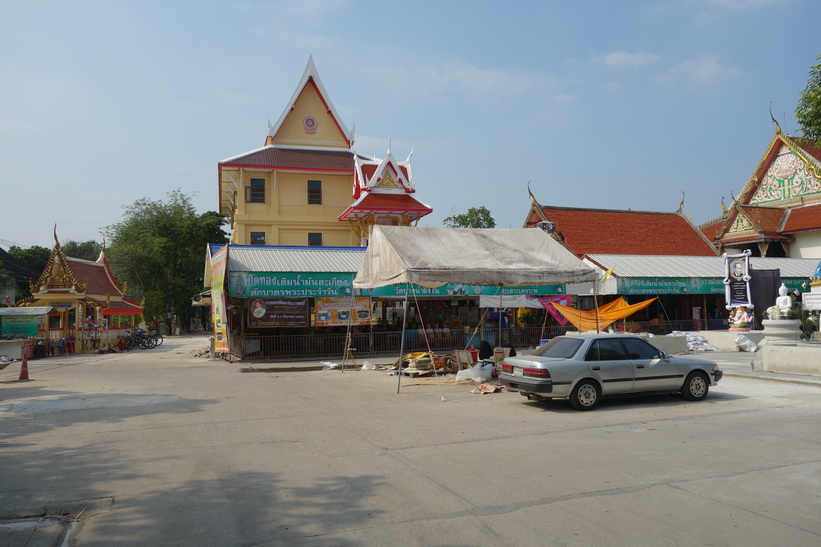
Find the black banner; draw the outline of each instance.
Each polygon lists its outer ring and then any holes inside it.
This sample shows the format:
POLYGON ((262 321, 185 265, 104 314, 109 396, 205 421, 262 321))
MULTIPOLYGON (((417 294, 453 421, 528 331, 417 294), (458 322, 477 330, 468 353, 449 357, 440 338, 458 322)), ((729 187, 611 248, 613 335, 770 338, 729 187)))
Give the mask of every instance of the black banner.
POLYGON ((726 288, 726 304, 728 309, 735 308, 741 306, 748 307, 752 307, 750 288, 750 281, 749 252, 737 255, 725 255, 725 277, 724 281, 726 288))
POLYGON ((252 328, 285 327, 304 327, 309 325, 309 299, 290 299, 280 298, 278 299, 254 299, 250 300, 248 319, 248 326, 252 328))

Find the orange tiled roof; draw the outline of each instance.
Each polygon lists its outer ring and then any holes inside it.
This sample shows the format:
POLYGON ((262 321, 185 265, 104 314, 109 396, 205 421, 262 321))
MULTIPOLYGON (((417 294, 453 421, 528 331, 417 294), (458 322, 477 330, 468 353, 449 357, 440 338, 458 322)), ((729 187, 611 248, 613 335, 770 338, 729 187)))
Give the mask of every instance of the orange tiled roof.
MULTIPOLYGON (((677 255, 686 256, 715 256, 717 252, 700 231, 679 213, 629 211, 543 206, 542 211, 546 218, 555 225, 555 233, 572 252, 579 256, 591 254, 677 255)), ((532 210, 525 227, 533 227, 542 219, 532 210)))
POLYGON ((810 230, 816 230, 821 229, 821 204, 815 204, 799 207, 795 207, 788 209, 788 214, 786 222, 782 231, 788 233, 810 230))
POLYGON ((721 218, 701 225, 700 224, 699 228, 704 236, 711 242, 715 240, 719 233, 723 228, 726 218, 721 218))
POLYGON ((760 230, 766 232, 778 232, 782 220, 786 212, 785 208, 768 207, 745 205, 738 206, 744 211, 751 221, 755 223, 760 230))

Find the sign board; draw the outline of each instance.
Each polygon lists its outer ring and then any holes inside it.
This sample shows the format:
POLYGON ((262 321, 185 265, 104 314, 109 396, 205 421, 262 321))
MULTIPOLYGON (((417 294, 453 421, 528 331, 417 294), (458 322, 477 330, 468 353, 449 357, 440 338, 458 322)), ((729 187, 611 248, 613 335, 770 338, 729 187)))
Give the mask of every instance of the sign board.
POLYGON ((34 316, 4 316, 0 318, 0 332, 3 338, 9 338, 13 336, 17 336, 36 337, 41 318, 34 316))
POLYGON ((227 321, 226 308, 226 296, 224 288, 225 271, 227 263, 228 245, 226 244, 212 256, 211 264, 212 272, 212 281, 211 294, 212 300, 211 307, 214 336, 214 350, 218 353, 225 353, 229 352, 229 345, 227 321))
POLYGON ((238 298, 303 297, 345 296, 352 294, 354 273, 335 273, 313 272, 300 273, 280 272, 229 272, 229 292, 231 297, 238 298))
MULTIPOLYGON (((492 285, 485 286, 481 285, 447 284, 433 288, 428 288, 413 284, 399 284, 363 290, 362 294, 383 297, 403 297, 406 293, 410 296, 438 296, 455 298, 494 295, 500 295, 500 287, 492 285)), ((530 295, 537 296, 560 295, 566 292, 564 284, 555 284, 553 285, 516 286, 503 287, 502 292, 505 296, 518 295, 530 295)))
POLYGON ((324 297, 315 299, 315 309, 316 315, 315 326, 319 327, 357 325, 370 325, 371 321, 371 299, 367 297, 324 297))
POLYGON ((248 312, 248 328, 294 327, 304 327, 309 325, 309 302, 308 298, 300 299, 289 299, 285 298, 269 299, 258 298, 250 301, 248 312))

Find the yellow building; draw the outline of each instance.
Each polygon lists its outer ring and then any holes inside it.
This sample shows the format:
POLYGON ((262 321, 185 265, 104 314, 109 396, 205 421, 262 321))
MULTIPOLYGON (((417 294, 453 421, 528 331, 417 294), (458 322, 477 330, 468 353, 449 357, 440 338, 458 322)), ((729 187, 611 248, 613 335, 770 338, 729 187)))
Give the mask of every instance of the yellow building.
POLYGON ((55 234, 55 242, 46 266, 37 281, 30 284, 32 296, 15 305, 36 307, 47 306, 55 310, 48 316, 47 337, 51 340, 74 339, 77 352, 92 351, 108 343, 116 345, 118 335, 134 328, 142 321, 142 310, 139 304, 125 297, 122 289, 113 275, 103 249, 95 262, 66 256, 55 234))
POLYGON ((313 59, 309 58, 306 68, 292 97, 276 124, 270 125, 263 147, 219 161, 220 212, 230 219, 232 244, 305 246, 361 246, 367 243, 368 224, 410 225, 433 210, 411 197, 415 190, 410 170, 410 155, 405 162, 395 162, 389 150, 385 160, 364 157, 353 152, 354 136, 338 115, 318 75, 313 59), (362 200, 367 193, 388 195, 380 199, 362 200), (364 206, 363 201, 372 202, 372 206, 364 206))

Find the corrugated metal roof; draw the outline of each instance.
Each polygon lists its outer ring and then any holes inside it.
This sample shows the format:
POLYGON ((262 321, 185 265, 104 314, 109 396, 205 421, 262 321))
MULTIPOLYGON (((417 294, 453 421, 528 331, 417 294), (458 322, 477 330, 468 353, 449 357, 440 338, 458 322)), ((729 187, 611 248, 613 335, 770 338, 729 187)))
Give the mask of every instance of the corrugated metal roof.
POLYGON ((229 249, 228 272, 327 272, 331 273, 344 272, 357 272, 361 265, 366 248, 352 247, 348 248, 338 247, 296 247, 274 246, 247 246, 231 245, 229 249))
MULTIPOLYGON (((614 268, 613 275, 617 277, 661 277, 724 278, 724 259, 719 256, 702 256, 622 255, 592 254, 585 256, 605 269, 614 268)), ((808 278, 813 275, 819 259, 786 258, 772 258, 750 257, 751 269, 770 270, 778 269, 783 278, 808 278)))
POLYGON ((48 306, 34 306, 32 307, 16 307, 0 308, 0 316, 38 316, 45 315, 53 311, 55 308, 48 306))

